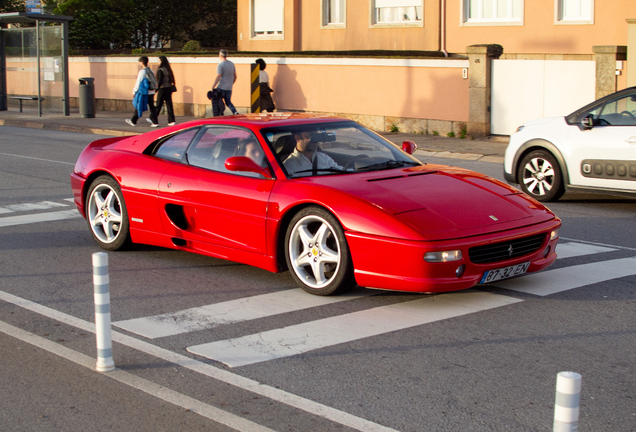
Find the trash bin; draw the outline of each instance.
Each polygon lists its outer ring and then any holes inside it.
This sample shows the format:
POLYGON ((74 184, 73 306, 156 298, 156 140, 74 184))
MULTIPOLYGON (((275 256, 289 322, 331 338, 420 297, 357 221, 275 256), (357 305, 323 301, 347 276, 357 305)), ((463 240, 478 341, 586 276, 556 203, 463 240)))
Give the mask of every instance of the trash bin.
POLYGON ((94 85, 94 78, 91 77, 79 78, 80 85, 79 86, 79 105, 80 113, 83 118, 95 118, 96 107, 94 85))

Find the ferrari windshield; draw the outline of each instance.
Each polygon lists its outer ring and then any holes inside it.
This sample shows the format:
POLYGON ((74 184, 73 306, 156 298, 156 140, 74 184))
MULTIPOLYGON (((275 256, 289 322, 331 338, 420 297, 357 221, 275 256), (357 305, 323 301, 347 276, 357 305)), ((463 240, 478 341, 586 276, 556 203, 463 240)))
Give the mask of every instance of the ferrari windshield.
POLYGON ((297 125, 263 129, 262 134, 271 145, 280 163, 290 177, 300 177, 316 175, 330 175, 400 168, 406 166, 421 165, 421 162, 405 153, 393 144, 355 122, 345 121, 346 122, 297 125))

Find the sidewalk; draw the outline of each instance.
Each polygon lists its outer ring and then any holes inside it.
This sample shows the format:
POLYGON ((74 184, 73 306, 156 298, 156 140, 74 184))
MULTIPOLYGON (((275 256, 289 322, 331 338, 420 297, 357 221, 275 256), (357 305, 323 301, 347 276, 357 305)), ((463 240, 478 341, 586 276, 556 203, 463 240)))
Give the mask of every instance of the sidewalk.
MULTIPOLYGON (((0 125, 28 128, 101 135, 120 136, 135 135, 147 132, 153 129, 147 121, 145 116, 138 121, 137 126, 132 127, 125 123, 125 119, 132 117, 132 112, 97 111, 95 119, 82 118, 77 109, 71 111, 70 116, 65 116, 61 113, 43 112, 42 118, 38 116, 37 108, 25 108, 21 114, 16 107, 9 107, 8 111, 0 111, 0 125)), ((407 140, 414 141, 418 147, 418 155, 483 161, 488 162, 503 163, 503 158, 507 143, 507 137, 495 137, 491 139, 465 139, 428 135, 383 132, 380 134, 398 145, 407 140)), ((177 123, 199 119, 191 116, 181 116, 176 118, 177 123)), ((166 126, 165 116, 160 118, 160 126, 166 126)))

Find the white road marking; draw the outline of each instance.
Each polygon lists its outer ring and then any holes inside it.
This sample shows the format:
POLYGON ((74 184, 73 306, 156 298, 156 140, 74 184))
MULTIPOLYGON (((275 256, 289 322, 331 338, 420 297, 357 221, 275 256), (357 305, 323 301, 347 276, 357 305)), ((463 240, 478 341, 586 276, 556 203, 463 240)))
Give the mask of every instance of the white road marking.
POLYGON ((582 256, 594 254, 599 253, 608 252, 617 250, 617 249, 600 246, 596 245, 572 242, 566 243, 558 243, 556 250, 558 259, 582 256))
POLYGON ((625 250, 636 251, 636 248, 615 245, 603 244, 605 243, 592 242, 578 239, 574 239, 563 237, 559 238, 564 241, 579 242, 583 244, 584 244, 600 246, 612 248, 625 250))
POLYGON ((36 203, 28 203, 11 205, 3 207, 0 207, 0 214, 16 212, 30 211, 39 210, 46 210, 51 208, 62 207, 68 207, 68 204, 52 202, 50 201, 44 201, 36 203))
POLYGON ((300 289, 293 289, 284 291, 245 298, 183 310, 178 312, 115 322, 112 325, 152 339, 211 328, 221 325, 256 319, 355 299, 371 294, 346 295, 331 297, 313 296, 300 289))
POLYGON ((18 225, 62 220, 82 217, 80 213, 75 209, 69 210, 36 214, 5 217, 0 218, 0 227, 4 227, 18 225))
POLYGON ((627 276, 636 275, 636 257, 625 258, 578 265, 527 275, 523 277, 501 281, 493 284, 498 287, 520 292, 543 296, 549 295, 572 289, 627 276))
POLYGON ((60 161, 51 160, 40 158, 26 156, 20 155, 10 154, 4 153, 0 153, 0 155, 17 157, 19 158, 23 158, 37 160, 62 164, 73 165, 74 167, 75 163, 64 162, 60 161))
POLYGON ((243 337, 187 347, 188 351, 223 363, 231 367, 241 366, 299 354, 325 347, 400 330, 454 317, 482 311, 523 301, 511 297, 469 290, 459 293, 443 294, 387 306, 380 307, 300 324, 243 337))
MULTIPOLYGON (((252 432, 274 432, 274 430, 260 425, 202 402, 198 400, 116 368, 114 371, 103 373, 103 375, 124 384, 175 405, 194 412, 202 416, 239 431, 252 432)), ((30 344, 92 370, 95 370, 96 360, 90 357, 44 338, 25 331, 0 321, 0 332, 30 344)))
MULTIPOLYGON (((261 383, 257 381, 215 367, 188 357, 123 334, 113 331, 112 338, 114 342, 136 349, 158 358, 175 364, 206 376, 271 399, 357 430, 365 432, 399 432, 395 430, 336 409, 261 383)), ((36 313, 89 332, 95 333, 94 324, 28 300, 0 291, 0 299, 36 313)))

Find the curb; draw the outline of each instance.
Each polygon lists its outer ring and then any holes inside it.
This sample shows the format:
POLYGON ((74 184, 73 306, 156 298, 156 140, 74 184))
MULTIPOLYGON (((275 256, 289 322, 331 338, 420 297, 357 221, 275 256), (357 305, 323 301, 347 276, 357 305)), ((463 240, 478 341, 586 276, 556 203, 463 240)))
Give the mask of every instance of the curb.
POLYGON ((6 120, 0 119, 0 125, 25 128, 45 130, 66 132, 115 136, 130 136, 139 135, 143 133, 127 132, 119 130, 98 128, 87 128, 74 126, 42 123, 26 121, 6 120))
POLYGON ((416 150, 417 153, 429 157, 434 157, 456 159, 468 160, 484 162, 497 163, 504 164, 504 157, 469 153, 463 153, 444 151, 437 152, 433 151, 425 150, 416 150))

